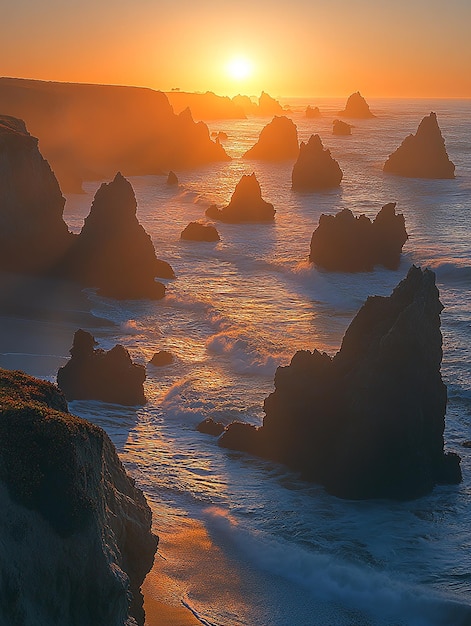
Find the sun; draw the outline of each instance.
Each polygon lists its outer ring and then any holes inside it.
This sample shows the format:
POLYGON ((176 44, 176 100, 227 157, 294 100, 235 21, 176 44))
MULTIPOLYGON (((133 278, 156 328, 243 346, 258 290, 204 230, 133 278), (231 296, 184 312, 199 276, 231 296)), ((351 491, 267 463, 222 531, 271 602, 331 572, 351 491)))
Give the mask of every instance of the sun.
POLYGON ((229 77, 235 80, 242 80, 248 78, 252 73, 253 69, 251 61, 245 57, 234 57, 228 62, 226 67, 229 77))

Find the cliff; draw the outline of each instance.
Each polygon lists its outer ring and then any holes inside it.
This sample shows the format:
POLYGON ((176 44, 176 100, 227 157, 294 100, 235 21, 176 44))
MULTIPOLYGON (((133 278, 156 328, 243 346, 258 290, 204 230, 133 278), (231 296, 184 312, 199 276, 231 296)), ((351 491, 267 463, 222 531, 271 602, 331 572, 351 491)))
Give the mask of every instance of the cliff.
POLYGON ((261 193, 261 189, 254 173, 249 176, 244 174, 236 186, 229 205, 219 210, 215 205, 210 206, 206 211, 206 217, 220 221, 230 223, 253 222, 269 222, 274 220, 275 210, 272 204, 263 200, 261 193))
POLYGON ((259 136, 257 143, 244 154, 242 158, 251 159, 257 159, 269 161, 280 161, 294 159, 298 156, 299 152, 297 130, 296 125, 288 118, 284 116, 279 117, 275 116, 272 121, 263 128, 259 136))
POLYGON ((424 117, 418 127, 416 134, 407 136, 399 147, 388 158, 383 168, 384 172, 410 177, 440 179, 453 179, 455 167, 448 157, 444 140, 438 125, 436 114, 432 112, 429 116, 424 117))
POLYGON ((447 391, 441 377, 442 339, 440 328, 441 305, 434 273, 413 266, 389 297, 369 297, 346 331, 340 350, 333 358, 322 352, 297 351, 289 366, 278 368, 275 377, 275 390, 265 401, 265 418, 259 430, 247 424, 233 423, 219 440, 222 446, 245 450, 284 463, 313 481, 323 484, 331 494, 350 499, 377 498, 407 499, 419 497, 431 491, 437 483, 460 483, 461 474, 458 455, 444 452, 444 434, 447 391))
POLYGON ((345 209, 334 215, 321 214, 318 227, 314 232, 311 239, 309 260, 321 267, 330 271, 355 272, 372 271, 376 265, 382 265, 389 269, 398 269, 402 248, 408 237, 405 227, 404 215, 395 213, 396 203, 388 203, 381 208, 373 222, 363 214, 356 218, 349 209, 345 209))
POLYGON ((346 104, 345 109, 339 112, 338 115, 346 117, 363 119, 374 118, 374 114, 370 112, 369 106, 363 96, 361 96, 360 92, 356 92, 348 97, 346 104))
POLYGON ((144 626, 144 614, 140 587, 153 562, 158 539, 151 531, 151 512, 142 493, 126 473, 109 438, 103 430, 82 419, 69 415, 65 398, 53 385, 30 377, 23 373, 0 370, 0 533, 0 623, 9 626, 32 624, 43 626, 144 626))
POLYGON ((246 115, 243 108, 227 96, 218 96, 212 92, 200 93, 196 93, 177 91, 165 92, 165 93, 173 109, 177 114, 188 108, 191 110, 193 118, 199 120, 234 119, 245 119, 246 115))
POLYGON ((320 189, 335 187, 340 185, 343 175, 342 171, 337 161, 331 155, 330 150, 324 148, 319 135, 312 135, 307 143, 302 142, 300 146, 298 159, 294 165, 292 172, 292 188, 296 190, 309 191, 320 189))

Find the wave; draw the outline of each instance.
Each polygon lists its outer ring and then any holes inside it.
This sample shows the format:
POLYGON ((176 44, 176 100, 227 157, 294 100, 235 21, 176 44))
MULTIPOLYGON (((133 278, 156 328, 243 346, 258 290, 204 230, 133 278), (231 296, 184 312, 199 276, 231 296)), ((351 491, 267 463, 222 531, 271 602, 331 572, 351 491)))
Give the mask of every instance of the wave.
POLYGON ((206 343, 207 350, 213 354, 227 356, 231 361, 231 365, 234 371, 238 374, 253 374, 270 377, 274 376, 276 369, 281 361, 280 355, 273 355, 260 347, 252 345, 251 341, 236 331, 227 330, 219 333, 211 337, 206 343))
POLYGON ((433 261, 428 266, 436 273, 437 277, 440 282, 464 282, 468 286, 471 282, 471 266, 466 264, 464 261, 462 262, 458 259, 451 261, 452 260, 443 261, 439 260, 433 261))

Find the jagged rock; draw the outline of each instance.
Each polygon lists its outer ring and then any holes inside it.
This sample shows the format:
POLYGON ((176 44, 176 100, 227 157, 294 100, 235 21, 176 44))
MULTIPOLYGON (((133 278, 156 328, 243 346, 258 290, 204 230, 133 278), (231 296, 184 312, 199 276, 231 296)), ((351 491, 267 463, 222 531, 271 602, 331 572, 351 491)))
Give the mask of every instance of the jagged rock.
POLYGON ((254 102, 253 102, 249 96, 238 94, 232 98, 232 102, 243 110, 246 115, 256 115, 258 110, 258 105, 254 102))
POLYGON ((461 479, 459 456, 445 452, 443 439, 447 393, 440 372, 442 353, 442 338, 440 330, 440 313, 442 309, 433 271, 413 267, 389 297, 370 297, 358 312, 345 334, 340 351, 332 358, 325 353, 300 351, 295 354, 289 366, 278 368, 275 377, 275 391, 265 401, 265 419, 259 429, 230 425, 219 440, 221 446, 250 451, 285 464, 312 480, 323 484, 331 494, 350 499, 377 498, 409 499, 425 495, 438 483, 458 483, 461 479), (232 430, 238 428, 237 437, 232 437, 232 430))
POLYGON ((178 113, 187 108, 191 110, 193 117, 198 120, 235 119, 245 119, 246 117, 243 107, 239 106, 234 100, 226 96, 218 96, 212 92, 200 93, 195 93, 179 91, 173 91, 169 92, 165 92, 175 112, 178 113))
POLYGON ((244 154, 242 158, 251 159, 257 159, 269 161, 278 161, 294 159, 298 156, 299 151, 296 125, 290 119, 285 116, 275 116, 272 121, 263 128, 259 136, 257 143, 244 154))
POLYGON ((253 222, 259 222, 274 221, 275 210, 272 204, 267 202, 262 199, 260 186, 254 173, 250 175, 243 175, 236 187, 228 206, 222 209, 218 209, 216 205, 210 206, 206 211, 206 217, 228 223, 253 222))
POLYGON ((119 344, 107 352, 101 349, 95 349, 96 342, 93 336, 89 333, 80 329, 75 333, 72 347, 70 351, 71 357, 67 364, 59 369, 57 376, 57 384, 69 401, 87 399, 132 406, 146 403, 143 386, 146 376, 145 366, 133 363, 127 350, 119 344))
POLYGON ((5 625, 26 624, 109 626, 144 626, 145 617, 140 587, 153 562, 158 539, 151 531, 151 512, 143 494, 126 473, 109 438, 102 429, 70 414, 63 394, 53 385, 18 372, 0 371, 0 549, 0 578, 1 584, 0 623, 5 625))
POLYGON ((222 432, 223 432, 225 428, 223 423, 219 422, 215 422, 212 418, 207 418, 197 425, 197 430, 202 433, 207 434, 214 436, 220 436, 222 432))
POLYGON ((424 117, 420 123, 415 135, 408 135, 397 150, 390 155, 383 167, 383 171, 407 177, 442 179, 453 179, 455 167, 448 157, 444 140, 438 125, 436 114, 432 111, 429 116, 424 117))
POLYGON ((165 286, 154 280, 156 276, 167 278, 174 277, 173 269, 167 263, 156 258, 152 240, 138 221, 136 214, 137 206, 132 186, 119 172, 111 183, 103 183, 96 193, 90 212, 78 237, 64 265, 64 273, 85 285, 96 287, 105 296, 121 299, 137 299, 142 298, 159 299, 165 295, 165 286))
POLYGON ((283 109, 279 102, 268 94, 266 92, 262 91, 258 101, 258 114, 264 116, 270 116, 279 114, 283 112, 283 109))
POLYGON ((352 126, 349 124, 340 120, 334 120, 333 123, 333 134, 336 135, 340 135, 344 136, 351 135, 351 130, 352 126))
POLYGON ((178 185, 179 183, 177 175, 172 171, 170 171, 167 178, 167 185, 172 186, 178 185))
POLYGON ((381 208, 373 222, 363 214, 356 218, 349 209, 345 209, 334 215, 321 215, 318 226, 312 235, 309 260, 321 267, 330 271, 355 272, 372 271, 376 265, 382 265, 389 269, 398 269, 402 248, 408 237, 405 227, 404 215, 395 213, 396 203, 388 203, 381 208))
POLYGON ((164 350, 160 350, 154 354, 152 358, 149 363, 157 367, 165 366, 173 363, 174 358, 171 352, 164 350))
POLYGON ((361 118, 365 119, 370 118, 375 118, 374 114, 370 112, 369 106, 366 101, 361 95, 360 92, 356 92, 348 97, 345 109, 339 112, 338 115, 346 117, 355 118, 361 118))
POLYGON ((228 138, 227 132, 221 131, 218 132, 215 131, 211 133, 211 136, 215 138, 218 141, 226 141, 228 138))
POLYGON ((319 135, 311 135, 307 144, 302 142, 300 146, 298 159, 294 165, 292 173, 292 188, 296 190, 309 191, 320 189, 335 187, 340 185, 343 175, 342 171, 337 161, 331 155, 330 150, 324 148, 319 135))
POLYGON ((192 222, 187 225, 181 234, 181 239, 187 240, 198 241, 210 242, 219 241, 220 239, 217 229, 213 225, 209 224, 205 224, 198 222, 192 222))
POLYGON ((320 112, 319 107, 312 107, 308 105, 305 111, 305 117, 311 119, 319 118, 321 117, 321 113, 320 112))
POLYGON ((61 258, 73 239, 62 216, 65 201, 53 172, 48 163, 42 156, 38 148, 38 140, 29 134, 23 121, 12 117, 1 115, 0 120, 0 270, 18 273, 40 273, 50 270, 61 258))

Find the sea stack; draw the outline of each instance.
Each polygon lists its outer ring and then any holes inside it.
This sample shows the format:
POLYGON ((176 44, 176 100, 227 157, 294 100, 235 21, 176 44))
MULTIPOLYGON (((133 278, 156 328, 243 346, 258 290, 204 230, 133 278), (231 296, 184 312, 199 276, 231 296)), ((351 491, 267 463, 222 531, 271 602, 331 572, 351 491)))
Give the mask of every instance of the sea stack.
POLYGON ((63 212, 65 201, 56 178, 48 163, 42 156, 38 148, 38 139, 30 135, 23 121, 12 117, 1 115, 0 120, 0 271, 35 274, 49 272, 59 262, 74 238, 63 219, 63 212))
POLYGON ((366 119, 375 117, 373 113, 370 112, 369 106, 366 101, 361 95, 359 91, 349 96, 344 110, 341 111, 337 114, 340 116, 352 118, 366 119))
POLYGON ((297 130, 296 126, 293 121, 285 116, 275 116, 272 121, 263 128, 259 136, 257 143, 244 154, 242 158, 249 159, 258 159, 268 161, 279 161, 296 159, 299 152, 297 130))
POLYGON ((416 134, 407 136, 399 147, 388 158, 383 168, 384 172, 390 173, 406 177, 438 179, 453 179, 455 167, 449 158, 446 150, 445 143, 438 124, 436 114, 432 111, 429 116, 424 117, 418 127, 416 134))
POLYGON ((335 135, 342 136, 346 136, 351 135, 351 130, 352 126, 349 124, 341 120, 334 120, 333 123, 333 134, 335 135))
POLYGON ((137 205, 133 189, 130 183, 118 172, 113 181, 109 183, 103 183, 96 193, 91 209, 65 265, 65 273, 86 286, 97 287, 102 295, 119 299, 160 299, 166 294, 164 285, 155 281, 155 277, 172 278, 174 274, 172 268, 166 263, 157 259, 152 241, 136 217, 137 205))
POLYGON ((144 626, 145 616, 140 588, 153 563, 158 540, 151 530, 151 511, 142 492, 127 474, 110 439, 101 428, 70 414, 63 394, 53 385, 18 372, 0 370, 0 512, 2 580, 3 590, 0 605, 0 621, 1 625, 38 624, 53 626, 85 625, 90 626, 113 625, 144 626))
POLYGON ((305 111, 305 117, 310 119, 314 119, 322 117, 320 112, 319 107, 312 107, 308 105, 305 111))
POLYGON ((340 186, 343 174, 337 161, 333 159, 329 150, 324 148, 319 135, 312 135, 307 144, 302 142, 300 146, 299 155, 292 172, 292 189, 302 191, 312 191, 340 186))
POLYGON ((210 224, 205 224, 198 222, 190 222, 181 233, 181 239, 192 241, 209 242, 214 242, 220 240, 219 234, 216 228, 210 224))
POLYGON ((177 175, 171 170, 168 174, 166 183, 170 186, 178 186, 179 183, 177 175))
POLYGON ((283 113, 283 109, 279 102, 268 94, 266 92, 262 91, 258 101, 258 114, 262 116, 271 116, 283 113))
POLYGON ((97 342, 91 334, 80 329, 75 334, 70 352, 71 358, 66 365, 60 368, 57 375, 57 382, 59 387, 64 393, 67 400, 95 400, 128 406, 141 405, 146 402, 143 386, 146 376, 145 366, 133 363, 127 350, 119 344, 107 352, 101 349, 96 349, 97 342))
POLYGON ((215 205, 210 206, 206 211, 206 217, 228 223, 255 222, 270 222, 274 220, 275 210, 272 204, 263 200, 261 193, 261 189, 254 173, 250 175, 243 175, 236 187, 230 201, 229 205, 222 209, 218 209, 215 205))
POLYGON ((433 272, 413 266, 389 297, 369 297, 347 329, 339 352, 333 357, 317 351, 298 351, 288 366, 278 368, 275 377, 275 390, 265 401, 265 417, 261 428, 239 423, 229 426, 219 441, 222 446, 240 448, 286 464, 306 477, 325 486, 330 493, 347 499, 388 498, 401 500, 416 498, 429 493, 436 484, 455 484, 461 481, 460 460, 456 454, 444 452, 444 434, 447 391, 441 377, 442 341, 440 322, 441 303, 433 272), (239 432, 232 439, 231 430, 237 426, 239 432))
POLYGON ((334 215, 321 214, 317 228, 313 233, 311 241, 309 260, 322 268, 330 271, 351 272, 372 271, 377 264, 392 270, 399 267, 402 248, 408 237, 405 227, 404 215, 395 213, 396 203, 387 203, 378 213, 373 222, 363 214, 356 218, 350 209, 345 209, 334 215))

